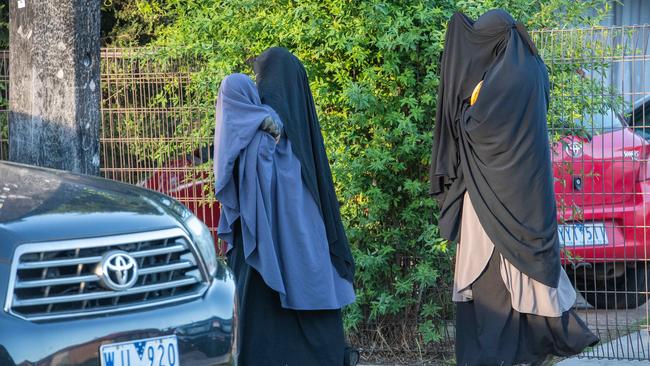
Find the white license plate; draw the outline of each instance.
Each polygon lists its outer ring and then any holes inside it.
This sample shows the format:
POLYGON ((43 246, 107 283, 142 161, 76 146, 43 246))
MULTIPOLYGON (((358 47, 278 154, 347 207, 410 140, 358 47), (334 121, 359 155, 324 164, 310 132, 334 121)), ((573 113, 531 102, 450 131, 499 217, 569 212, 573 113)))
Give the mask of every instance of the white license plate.
POLYGON ((560 245, 569 247, 574 246, 580 247, 587 246, 600 246, 609 244, 604 224, 602 223, 587 223, 585 224, 576 224, 558 225, 558 233, 560 241, 560 245))
POLYGON ((179 354, 176 335, 167 336, 103 345, 100 348, 101 366, 179 366, 179 354))

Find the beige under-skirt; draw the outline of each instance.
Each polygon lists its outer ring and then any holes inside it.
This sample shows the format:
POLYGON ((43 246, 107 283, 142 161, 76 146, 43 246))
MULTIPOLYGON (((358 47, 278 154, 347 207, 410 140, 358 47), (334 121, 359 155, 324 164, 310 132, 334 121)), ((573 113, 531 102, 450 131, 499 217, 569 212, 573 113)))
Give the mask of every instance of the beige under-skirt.
MULTIPOLYGON (((511 296, 512 308, 518 312, 550 317, 559 317, 573 306, 576 300, 576 293, 566 273, 562 267, 557 288, 547 286, 531 278, 517 269, 517 268, 500 255, 500 270, 502 279, 511 296)), ((474 209, 469 196, 466 191, 464 199, 461 227, 460 241, 457 247, 456 264, 452 299, 456 302, 472 301, 472 291, 471 286, 481 274, 486 267, 495 248, 492 242, 485 232, 474 209)))

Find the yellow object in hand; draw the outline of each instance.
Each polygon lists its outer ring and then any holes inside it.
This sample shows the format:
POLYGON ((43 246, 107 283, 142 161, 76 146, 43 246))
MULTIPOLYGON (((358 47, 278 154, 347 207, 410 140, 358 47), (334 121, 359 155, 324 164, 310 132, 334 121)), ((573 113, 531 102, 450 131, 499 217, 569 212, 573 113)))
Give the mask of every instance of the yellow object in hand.
POLYGON ((470 105, 474 105, 479 95, 480 91, 483 81, 481 80, 476 86, 473 91, 470 100, 470 105))

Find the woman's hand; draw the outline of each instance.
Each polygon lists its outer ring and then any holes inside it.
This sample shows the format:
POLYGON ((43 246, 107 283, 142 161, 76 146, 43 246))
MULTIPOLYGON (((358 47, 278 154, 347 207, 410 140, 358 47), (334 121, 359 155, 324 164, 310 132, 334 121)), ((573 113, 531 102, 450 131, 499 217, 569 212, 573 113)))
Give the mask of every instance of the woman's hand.
POLYGON ((261 130, 268 133, 275 139, 276 143, 277 144, 280 140, 281 135, 282 131, 278 124, 275 122, 271 116, 267 116, 263 121, 260 127, 261 130))

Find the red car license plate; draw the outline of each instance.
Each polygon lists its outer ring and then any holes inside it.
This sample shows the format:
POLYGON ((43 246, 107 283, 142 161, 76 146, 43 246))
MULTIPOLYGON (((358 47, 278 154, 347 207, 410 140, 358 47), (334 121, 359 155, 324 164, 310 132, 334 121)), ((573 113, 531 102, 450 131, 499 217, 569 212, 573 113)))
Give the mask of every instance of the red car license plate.
POLYGON ((604 224, 602 223, 589 223, 581 224, 575 223, 577 224, 572 224, 558 225, 558 234, 560 241, 560 245, 565 247, 602 246, 609 244, 604 224))

